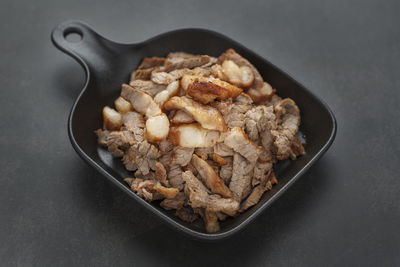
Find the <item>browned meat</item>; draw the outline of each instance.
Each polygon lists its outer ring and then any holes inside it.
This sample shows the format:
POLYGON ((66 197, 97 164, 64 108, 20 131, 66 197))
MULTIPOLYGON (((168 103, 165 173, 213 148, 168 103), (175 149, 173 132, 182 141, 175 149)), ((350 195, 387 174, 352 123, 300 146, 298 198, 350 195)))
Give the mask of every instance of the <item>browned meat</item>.
POLYGON ((239 67, 241 66, 245 66, 249 67, 252 71, 254 75, 254 81, 251 87, 257 89, 262 87, 264 81, 262 77, 258 71, 248 60, 244 58, 240 55, 234 50, 233 49, 229 49, 218 58, 218 64, 222 64, 224 60, 231 60, 236 63, 239 67))
POLYGON ((160 148, 161 153, 166 153, 170 152, 173 148, 173 144, 167 139, 163 139, 165 140, 161 140, 158 145, 159 145, 159 150, 160 148))
POLYGON ((139 196, 144 198, 146 201, 150 202, 154 200, 160 199, 163 197, 153 192, 153 189, 156 183, 154 180, 145 180, 138 178, 125 178, 124 181, 127 182, 131 189, 133 191, 139 196))
POLYGON ((244 202, 240 210, 240 212, 242 212, 253 206, 258 203, 265 191, 271 190, 272 189, 272 185, 271 180, 274 175, 272 171, 272 169, 271 168, 267 175, 263 176, 263 177, 260 184, 255 187, 249 196, 244 202))
MULTIPOLYGON (((153 97, 160 92, 166 89, 166 85, 163 85, 157 84, 151 81, 141 80, 134 80, 129 83, 129 85, 133 88, 142 91, 148 94, 153 97)), ((123 95, 121 96, 128 100, 130 100, 128 98, 123 95)))
POLYGON ((149 58, 144 58, 140 65, 139 64, 138 69, 145 69, 162 66, 164 65, 166 59, 161 57, 147 57, 149 58))
POLYGON ((157 180, 161 182, 163 185, 168 187, 170 186, 168 181, 167 178, 167 173, 165 168, 163 164, 159 162, 156 162, 155 167, 155 176, 157 180))
POLYGON ((182 208, 185 204, 186 200, 186 198, 183 192, 179 192, 174 199, 164 199, 160 204, 160 206, 167 210, 175 209, 178 210, 182 208))
POLYGON ((193 73, 191 72, 193 71, 187 68, 182 68, 184 69, 177 69, 170 72, 160 71, 153 71, 151 74, 151 79, 154 83, 159 84, 164 84, 166 85, 171 83, 183 77, 184 75, 193 73))
POLYGON ((130 82, 132 82, 136 80, 150 80, 151 75, 154 69, 155 68, 150 68, 146 69, 139 69, 133 72, 132 72, 130 80, 130 82))
POLYGON ((213 149, 212 147, 210 148, 196 148, 195 150, 195 154, 204 160, 207 160, 210 154, 211 155, 213 153, 213 149))
POLYGON ((109 133, 109 134, 106 141, 106 146, 108 147, 108 151, 115 157, 121 157, 124 155, 125 151, 127 151, 130 146, 136 143, 135 140, 134 135, 129 131, 113 131, 109 133))
POLYGON ((182 176, 185 181, 185 194, 187 197, 192 208, 206 208, 213 212, 222 212, 227 214, 231 216, 235 215, 239 208, 240 203, 231 198, 227 199, 215 194, 211 195, 208 192, 210 191, 189 171, 187 171, 182 174, 182 176))
POLYGON ((191 171, 197 178, 198 173, 196 169, 190 161, 186 166, 183 167, 183 170, 186 171, 191 171))
POLYGON ((207 162, 200 158, 196 155, 193 155, 192 159, 192 163, 199 173, 202 180, 212 192, 217 193, 225 197, 229 198, 233 196, 232 193, 225 184, 223 180, 216 174, 214 170, 207 162))
POLYGON ((139 169, 142 174, 145 175, 149 173, 150 169, 155 170, 156 159, 160 156, 160 152, 155 146, 150 144, 146 141, 142 141, 144 142, 134 144, 130 146, 127 152, 123 158, 123 162, 128 170, 132 170, 139 169))
POLYGON ((106 144, 107 138, 110 132, 107 130, 98 129, 93 132, 97 135, 98 139, 98 144, 102 146, 107 146, 107 142, 106 144))
POLYGON ((233 156, 234 152, 233 149, 232 149, 224 144, 225 143, 217 143, 214 147, 214 153, 219 155, 220 156, 224 157, 229 156, 233 156))
POLYGON ((185 96, 180 97, 174 96, 167 101, 164 105, 164 109, 166 110, 181 109, 190 114, 196 121, 200 123, 203 128, 211 130, 226 131, 227 129, 225 122, 221 114, 215 109, 209 106, 203 105, 185 96))
POLYGON ((227 219, 228 217, 229 216, 221 212, 216 212, 216 214, 218 218, 219 221, 223 221, 227 219))
POLYGON ((178 146, 175 146, 173 149, 171 159, 171 164, 177 164, 183 166, 185 166, 191 161, 194 150, 194 148, 186 148, 178 146))
POLYGON ((238 153, 235 153, 233 157, 233 164, 231 182, 230 180, 229 188, 232 192, 236 200, 239 201, 243 200, 251 191, 251 187, 252 171, 256 162, 252 163, 248 161, 238 153))
POLYGON ((206 55, 195 55, 197 56, 185 57, 176 57, 170 58, 172 57, 167 58, 167 59, 163 68, 162 69, 163 71, 168 72, 178 69, 188 68, 191 69, 197 67, 199 67, 208 63, 212 60, 212 58, 206 55))
POLYGON ((224 140, 224 144, 229 147, 233 149, 235 152, 239 153, 243 156, 248 160, 255 163, 257 160, 262 151, 259 147, 248 139, 246 135, 242 129, 238 127, 233 127, 226 136, 224 140))
POLYGON ((170 199, 174 199, 177 195, 179 193, 179 189, 171 187, 166 187, 162 186, 159 182, 154 185, 153 190, 154 190, 163 195, 165 198, 170 199))
POLYGON ((192 208, 188 207, 182 207, 176 211, 176 215, 182 220, 186 222, 192 223, 193 222, 197 220, 199 216, 198 215, 200 214, 195 213, 192 208))
POLYGON ((274 145, 276 149, 276 156, 278 160, 283 160, 289 158, 291 152, 291 148, 292 142, 298 129, 300 122, 300 113, 299 109, 293 100, 289 98, 285 98, 280 102, 276 105, 275 110, 277 121, 278 126, 276 130, 271 131, 271 133, 274 138, 274 145))
MULTIPOLYGON (((152 96, 140 89, 130 86, 126 84, 122 84, 122 87, 121 96, 125 99, 130 102, 133 108, 138 112, 144 115, 148 118, 159 115, 162 113, 160 108, 158 104, 153 100, 152 96)), ((142 81, 145 82, 147 81, 142 81)))
POLYGON ((132 111, 133 112, 128 112, 123 115, 122 120, 122 129, 125 130, 129 131, 133 133, 135 142, 142 142, 144 139, 144 133, 145 123, 143 115, 140 114, 132 111))
POLYGON ((218 217, 216 213, 207 209, 205 209, 205 210, 202 217, 204 221, 206 231, 209 233, 214 233, 219 231, 220 229, 219 223, 218 221, 218 217))
POLYGON ((217 101, 216 101, 209 103, 209 105, 215 108, 224 116, 225 116, 228 114, 232 107, 232 103, 233 103, 232 99, 225 99, 227 100, 217 101))
POLYGON ((168 180, 171 186, 179 189, 179 190, 183 189, 183 188, 182 169, 180 165, 177 164, 171 165, 170 166, 168 174, 168 180))
POLYGON ((214 153, 212 154, 211 155, 211 159, 217 164, 221 166, 223 166, 227 164, 227 162, 224 158, 219 155, 215 153, 214 153))
POLYGON ((228 185, 229 185, 232 176, 233 158, 231 157, 226 157, 224 158, 227 163, 226 165, 222 166, 221 167, 219 174, 221 179, 224 180, 225 184, 228 185))
POLYGON ((295 160, 298 156, 303 155, 305 154, 305 150, 301 141, 296 135, 293 140, 291 145, 291 149, 290 156, 292 160, 295 160))
POLYGON ((228 112, 223 115, 225 121, 229 128, 238 127, 244 128, 246 113, 248 110, 252 108, 251 102, 249 102, 245 95, 245 94, 238 96, 235 100, 230 106, 228 112))
POLYGON ((252 181, 252 185, 253 187, 260 183, 260 182, 267 173, 271 170, 273 166, 272 162, 262 162, 258 161, 255 166, 254 168, 252 181))

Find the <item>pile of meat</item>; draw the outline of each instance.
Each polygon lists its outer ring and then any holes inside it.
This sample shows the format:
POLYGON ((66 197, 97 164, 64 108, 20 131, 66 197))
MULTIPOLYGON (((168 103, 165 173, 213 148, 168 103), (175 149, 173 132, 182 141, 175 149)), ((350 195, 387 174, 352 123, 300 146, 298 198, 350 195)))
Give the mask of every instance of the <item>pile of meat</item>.
POLYGON ((129 84, 123 84, 120 97, 115 100, 115 108, 104 107, 103 112, 104 127, 95 131, 100 145, 105 146, 113 156, 121 158, 126 169, 133 172, 132 178, 124 179, 133 192, 147 201, 159 200, 161 207, 167 210, 176 210, 176 215, 181 219, 190 223, 202 217, 207 232, 219 232, 219 221, 223 221, 229 216, 236 216, 258 203, 263 194, 278 182, 273 171, 273 164, 278 160, 293 159, 305 153, 302 143, 296 135, 300 122, 300 110, 291 98, 281 99, 251 63, 233 50, 229 49, 217 58, 205 55, 194 55, 181 52, 169 53, 166 58, 157 57, 145 58, 133 73, 129 84))

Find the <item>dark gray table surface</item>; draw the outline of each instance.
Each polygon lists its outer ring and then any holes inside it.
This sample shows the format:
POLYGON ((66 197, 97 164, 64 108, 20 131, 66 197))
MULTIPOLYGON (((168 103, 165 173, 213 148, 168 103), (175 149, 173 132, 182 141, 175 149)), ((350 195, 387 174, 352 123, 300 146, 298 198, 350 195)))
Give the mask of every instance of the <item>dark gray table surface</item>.
POLYGON ((318 0, 296 1, 243 1, 236 3, 225 1, 107 1, 82 0, 78 1, 5 1, 0 2, 0 81, 1 87, 0 110, 0 266, 7 266, 213 266, 400 266, 400 33, 400 2, 395 0, 325 1, 318 0), (328 103, 338 119, 337 139, 325 156, 276 202, 242 232, 223 242, 207 243, 193 241, 171 229, 146 211, 82 161, 71 147, 67 134, 67 119, 71 105, 84 84, 85 77, 82 68, 72 59, 54 48, 50 41, 50 31, 57 24, 68 19, 79 19, 87 22, 106 37, 119 42, 137 42, 169 30, 186 27, 202 27, 219 31, 244 44, 288 72, 328 103))

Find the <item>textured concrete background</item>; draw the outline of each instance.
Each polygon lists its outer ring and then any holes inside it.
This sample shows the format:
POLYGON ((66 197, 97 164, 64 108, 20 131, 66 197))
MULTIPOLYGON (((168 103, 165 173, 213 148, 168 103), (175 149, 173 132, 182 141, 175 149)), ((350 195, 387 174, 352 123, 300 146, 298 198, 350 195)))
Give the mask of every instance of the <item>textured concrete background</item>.
POLYGON ((392 0, 334 1, 309 0, 303 1, 244 1, 234 4, 228 1, 48 1, 4 1, 0 2, 0 78, 1 86, 0 109, 0 241, 0 266, 174 266, 178 265, 261 266, 400 266, 400 178, 398 172, 400 157, 400 27, 400 2, 392 0), (338 132, 333 146, 317 164, 275 203, 242 232, 223 242, 209 244, 190 240, 169 228, 130 199, 79 158, 69 143, 66 124, 69 111, 84 82, 84 72, 74 60, 58 51, 50 43, 50 30, 60 22, 71 19, 83 20, 109 39, 121 42, 137 42, 169 30, 186 27, 201 27, 219 31, 245 45, 285 70, 328 103, 338 119, 338 132))

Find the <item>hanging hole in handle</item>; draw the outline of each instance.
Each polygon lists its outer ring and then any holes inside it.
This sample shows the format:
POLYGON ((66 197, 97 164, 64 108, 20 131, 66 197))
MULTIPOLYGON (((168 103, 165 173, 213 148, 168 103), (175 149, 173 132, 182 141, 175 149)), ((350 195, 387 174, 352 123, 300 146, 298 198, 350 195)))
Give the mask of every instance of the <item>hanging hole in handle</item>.
POLYGON ((67 41, 71 43, 77 43, 81 41, 83 37, 82 31, 80 29, 76 28, 69 28, 64 31, 63 35, 66 41, 67 41))

